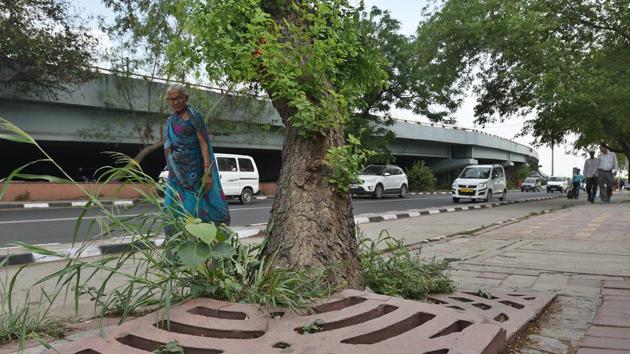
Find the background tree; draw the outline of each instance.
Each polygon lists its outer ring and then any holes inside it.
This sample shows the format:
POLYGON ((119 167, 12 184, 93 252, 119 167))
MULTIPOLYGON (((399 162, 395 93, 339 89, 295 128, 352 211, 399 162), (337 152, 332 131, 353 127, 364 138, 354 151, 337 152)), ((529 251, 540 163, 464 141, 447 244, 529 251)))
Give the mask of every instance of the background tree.
MULTIPOLYGON (((186 16, 181 12, 187 9, 180 1, 168 0, 132 2, 124 0, 103 0, 104 4, 114 12, 114 19, 110 22, 101 21, 100 28, 109 35, 115 45, 104 58, 113 72, 110 96, 123 102, 129 112, 120 118, 132 124, 132 129, 142 145, 133 159, 140 164, 146 156, 163 147, 163 127, 170 112, 164 98, 165 85, 175 82, 189 83, 191 87, 191 104, 202 113, 208 122, 209 130, 212 134, 229 134, 233 132, 262 132, 260 117, 266 110, 265 104, 256 97, 231 87, 220 89, 203 86, 208 83, 200 72, 192 72, 198 75, 188 75, 185 68, 169 61, 167 52, 171 43, 187 35, 182 26, 180 19, 186 16), (234 117, 240 118, 235 122, 234 117)), ((103 128, 93 132, 87 132, 95 135, 103 134, 103 128)), ((107 138, 116 139, 115 133, 107 138)), ((115 132, 114 128, 107 132, 115 132)))
POLYGON ((577 135, 576 148, 582 148, 603 140, 614 146, 613 150, 622 151, 630 157, 630 119, 628 115, 630 92, 627 83, 630 76, 628 61, 630 54, 630 9, 624 1, 577 1, 565 0, 549 1, 452 0, 439 3, 438 9, 421 23, 417 35, 424 39, 419 51, 430 54, 436 64, 427 69, 447 73, 448 81, 472 84, 480 99, 475 108, 477 123, 482 124, 532 112, 534 117, 526 122, 523 134, 532 133, 537 144, 564 142, 573 134, 577 135))
POLYGON ((20 92, 27 92, 54 96, 57 91, 66 89, 68 84, 82 82, 92 77, 89 68, 94 57, 95 42, 86 29, 77 20, 78 16, 71 7, 69 2, 64 0, 2 0, 0 4, 0 87, 4 86, 20 92))
POLYGON ((343 0, 295 1, 223 1, 190 1, 186 3, 190 8, 185 17, 191 38, 173 42, 170 59, 176 64, 183 62, 194 68, 204 68, 211 81, 243 85, 265 92, 280 115, 285 126, 281 169, 267 233, 265 253, 276 254, 276 265, 297 269, 337 265, 339 270, 333 280, 354 288, 364 287, 358 256, 351 202, 348 186, 357 171, 348 171, 345 162, 357 155, 352 149, 344 149, 344 127, 358 100, 368 87, 378 86, 387 76, 381 68, 382 59, 362 50, 359 31, 360 12, 343 0))
POLYGON ((132 123, 133 129, 142 145, 134 159, 139 164, 147 155, 163 147, 163 128, 168 116, 168 107, 164 99, 164 86, 156 84, 155 78, 161 78, 167 85, 174 80, 182 81, 186 79, 184 71, 175 65, 168 65, 166 50, 173 39, 184 34, 177 13, 182 8, 177 6, 177 1, 165 0, 155 2, 149 1, 103 0, 104 5, 114 12, 114 20, 110 23, 101 20, 100 28, 109 35, 115 45, 104 58, 115 75, 112 95, 123 100, 129 111, 123 119, 132 123))
POLYGON ((394 124, 392 109, 408 109, 433 121, 450 123, 454 121, 450 115, 459 105, 461 98, 456 94, 460 91, 442 74, 436 76, 434 71, 430 70, 432 57, 429 52, 417 50, 418 43, 422 43, 424 39, 400 34, 400 21, 392 17, 390 13, 373 6, 369 11, 363 12, 359 27, 361 46, 365 53, 374 53, 375 58, 381 58, 386 62, 382 64, 387 73, 387 81, 385 85, 369 86, 358 102, 356 110, 349 121, 346 132, 361 137, 362 146, 378 153, 369 158, 372 163, 388 163, 394 160, 389 147, 396 136, 389 128, 394 124))

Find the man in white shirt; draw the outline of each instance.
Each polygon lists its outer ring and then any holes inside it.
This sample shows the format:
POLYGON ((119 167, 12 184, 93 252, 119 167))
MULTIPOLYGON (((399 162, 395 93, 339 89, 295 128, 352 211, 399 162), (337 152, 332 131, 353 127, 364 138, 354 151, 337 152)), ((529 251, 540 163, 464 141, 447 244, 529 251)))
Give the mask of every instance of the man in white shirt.
POLYGON ((614 175, 619 168, 618 161, 615 153, 609 152, 608 146, 603 142, 600 146, 600 153, 598 156, 598 180, 600 192, 600 198, 602 203, 610 203, 610 199, 612 194, 614 179, 614 175))
POLYGON ((594 157, 595 151, 593 150, 589 150, 588 153, 590 157, 585 161, 583 170, 583 174, 586 180, 586 186, 587 198, 589 202, 594 203, 597 190, 598 170, 599 159, 594 157))

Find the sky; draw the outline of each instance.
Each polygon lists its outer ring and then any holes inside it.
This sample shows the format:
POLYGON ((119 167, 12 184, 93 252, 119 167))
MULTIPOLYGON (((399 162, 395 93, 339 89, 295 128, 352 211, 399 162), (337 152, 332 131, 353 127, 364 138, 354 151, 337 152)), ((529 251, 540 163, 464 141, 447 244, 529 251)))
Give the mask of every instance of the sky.
MULTIPOLYGON (((532 136, 515 137, 523 130, 523 123, 527 117, 515 117, 500 123, 487 125, 483 128, 474 124, 473 110, 477 98, 471 93, 464 101, 461 106, 455 114, 458 126, 479 129, 530 146, 533 140, 532 136)), ((401 21, 401 33, 407 35, 414 35, 422 14, 422 9, 431 1, 423 0, 364 0, 367 9, 373 6, 390 11, 393 17, 401 21)), ((561 145, 554 148, 554 175, 570 176, 574 167, 582 168, 584 160, 581 156, 572 154, 572 145, 561 145)), ((101 0, 76 0, 74 3, 88 23, 96 27, 96 21, 88 18, 101 15, 111 18, 111 12, 103 5, 101 0)), ((541 171, 550 176, 552 171, 551 147, 538 147, 534 149, 539 153, 539 161, 541 171)), ((396 110, 392 113, 396 118, 422 121, 426 118, 414 114, 410 111, 402 110, 396 110)), ((110 44, 106 35, 98 32, 95 28, 94 34, 99 38, 99 42, 106 47, 110 44)), ((358 4, 359 0, 350 0, 353 4, 358 4)))

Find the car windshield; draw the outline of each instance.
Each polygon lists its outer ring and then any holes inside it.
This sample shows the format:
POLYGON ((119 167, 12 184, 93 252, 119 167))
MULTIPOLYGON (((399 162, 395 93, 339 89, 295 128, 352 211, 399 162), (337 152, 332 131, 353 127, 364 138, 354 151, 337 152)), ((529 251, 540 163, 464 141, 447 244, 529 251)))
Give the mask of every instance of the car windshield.
POLYGON ((488 179, 490 174, 490 168, 470 167, 463 170, 460 176, 460 178, 481 179, 488 179))
POLYGON ((563 181, 564 178, 562 177, 551 177, 550 176, 549 181, 563 181))
POLYGON ((386 166, 371 165, 369 166, 368 166, 363 170, 361 174, 364 175, 379 175, 379 176, 383 174, 385 167, 386 166))
POLYGON ((528 178, 523 182, 527 183, 531 183, 532 184, 536 182, 536 179, 534 178, 528 178))

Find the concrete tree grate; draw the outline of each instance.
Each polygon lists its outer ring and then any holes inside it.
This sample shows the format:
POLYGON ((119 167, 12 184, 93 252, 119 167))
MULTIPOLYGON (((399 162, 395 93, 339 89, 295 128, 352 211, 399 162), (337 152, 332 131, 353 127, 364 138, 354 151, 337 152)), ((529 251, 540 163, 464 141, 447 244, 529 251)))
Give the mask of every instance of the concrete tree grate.
MULTIPOLYGON (((297 314, 286 309, 274 309, 271 313, 263 312, 255 305, 230 303, 211 299, 196 299, 175 307, 170 311, 170 322, 158 317, 155 313, 130 321, 110 330, 105 337, 91 337, 56 348, 57 352, 78 354, 135 353, 151 352, 172 341, 177 341, 187 354, 240 353, 252 354, 257 353, 356 353, 369 354, 373 353, 464 354, 492 354, 501 352, 507 345, 506 330, 488 317, 472 311, 462 311, 435 304, 429 304, 352 290, 347 290, 316 306, 311 313, 297 314)), ((458 294, 449 296, 466 298, 472 295, 458 294)), ((533 316, 529 309, 534 307, 528 304, 526 312, 533 316)))
POLYGON ((555 294, 523 292, 508 292, 497 290, 491 290, 487 291, 464 291, 451 294, 443 294, 432 296, 428 299, 436 304, 457 310, 467 312, 473 312, 481 315, 489 319, 506 330, 508 343, 517 335, 545 309, 551 302, 555 298, 555 294))

